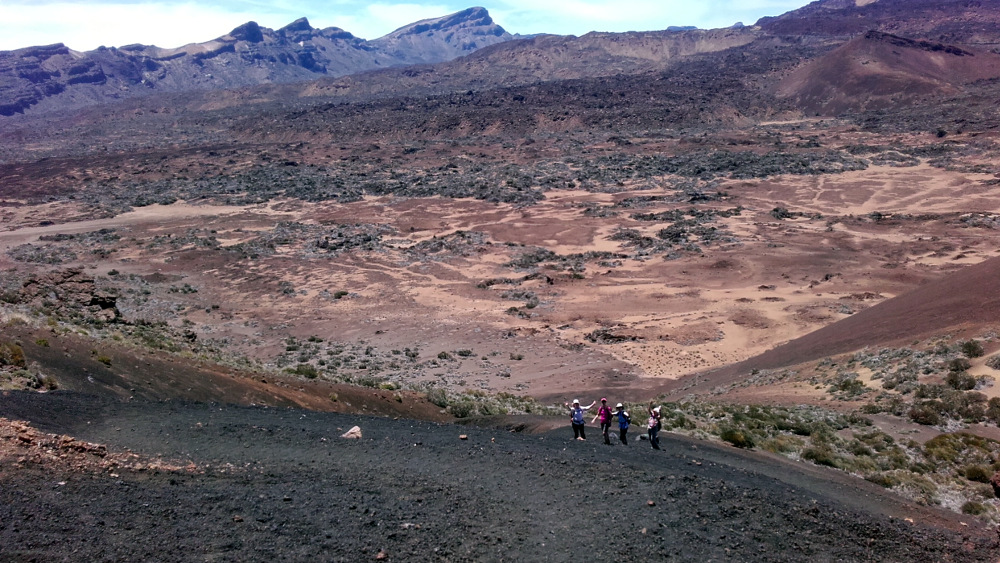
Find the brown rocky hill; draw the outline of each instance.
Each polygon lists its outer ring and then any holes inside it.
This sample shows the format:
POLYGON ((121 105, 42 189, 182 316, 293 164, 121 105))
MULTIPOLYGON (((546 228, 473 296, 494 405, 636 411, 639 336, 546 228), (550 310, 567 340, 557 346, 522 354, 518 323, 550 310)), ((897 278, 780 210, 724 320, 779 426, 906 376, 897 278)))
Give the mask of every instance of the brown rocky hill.
POLYGON ((445 61, 515 37, 495 24, 484 8, 472 8, 441 18, 426 20, 401 28, 382 38, 366 42, 339 28, 314 29, 304 17, 276 31, 249 22, 214 40, 172 48, 134 44, 116 48, 102 47, 90 52, 77 52, 61 44, 0 52, 0 115, 11 115, 31 109, 46 110, 81 106, 162 92, 217 90, 257 84, 305 81, 327 76, 340 76, 377 68, 445 61))
POLYGON ((806 64, 780 81, 777 90, 778 97, 794 100, 796 106, 811 114, 836 115, 842 112, 889 108, 936 96, 949 96, 961 93, 963 86, 978 80, 1000 77, 1000 56, 992 52, 934 42, 910 39, 876 31, 869 32, 806 64))

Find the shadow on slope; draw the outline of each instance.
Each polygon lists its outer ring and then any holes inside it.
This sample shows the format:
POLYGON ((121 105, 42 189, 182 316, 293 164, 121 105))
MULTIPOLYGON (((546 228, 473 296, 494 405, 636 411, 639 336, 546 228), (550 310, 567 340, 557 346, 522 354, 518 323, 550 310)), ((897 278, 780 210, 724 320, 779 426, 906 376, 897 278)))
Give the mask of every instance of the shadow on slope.
POLYGON ((28 366, 55 380, 59 389, 129 400, 165 401, 176 400, 297 408, 319 411, 357 413, 438 421, 453 420, 452 415, 444 414, 421 393, 378 389, 306 379, 292 375, 247 371, 155 350, 132 347, 108 341, 99 341, 73 334, 63 334, 21 325, 4 327, 3 341, 18 342, 24 351, 28 366))

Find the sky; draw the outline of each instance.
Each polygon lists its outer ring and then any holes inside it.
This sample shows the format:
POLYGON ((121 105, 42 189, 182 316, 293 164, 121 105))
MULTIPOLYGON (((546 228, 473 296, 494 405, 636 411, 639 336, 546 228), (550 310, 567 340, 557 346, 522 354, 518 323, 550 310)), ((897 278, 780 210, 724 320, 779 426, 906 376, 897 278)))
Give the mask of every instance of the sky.
POLYGON ((661 30, 671 26, 694 26, 705 29, 727 27, 739 22, 749 25, 761 17, 777 15, 804 6, 809 0, 545 0, 416 0, 394 3, 390 0, 83 0, 0 0, 0 51, 60 42, 77 51, 90 51, 100 46, 115 47, 138 43, 168 48, 214 39, 249 21, 254 21, 264 27, 278 29, 301 17, 306 17, 314 28, 339 27, 363 39, 375 39, 403 26, 424 19, 440 17, 477 5, 487 8, 495 22, 511 33, 581 35, 593 30, 614 32, 661 30))

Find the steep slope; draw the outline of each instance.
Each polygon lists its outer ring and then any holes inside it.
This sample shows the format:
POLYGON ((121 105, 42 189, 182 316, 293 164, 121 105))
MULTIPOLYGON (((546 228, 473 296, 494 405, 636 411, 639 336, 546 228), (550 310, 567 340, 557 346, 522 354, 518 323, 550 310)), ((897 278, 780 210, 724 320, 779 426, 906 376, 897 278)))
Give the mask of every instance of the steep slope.
POLYGON ((484 8, 472 8, 462 12, 404 27, 381 39, 368 42, 338 28, 314 29, 304 17, 276 31, 249 22, 214 40, 170 49, 153 46, 135 45, 99 49, 84 53, 74 51, 61 44, 0 52, 0 106, 0 115, 12 115, 29 109, 42 110, 75 107, 158 92, 216 90, 267 83, 284 83, 309 80, 325 76, 340 76, 377 68, 446 61, 493 44, 509 40, 514 37, 494 23, 484 8))
POLYGON ((836 115, 848 110, 855 111, 896 107, 934 96, 956 95, 964 85, 980 79, 1000 77, 1000 56, 991 52, 926 41, 918 41, 876 31, 869 32, 806 64, 782 80, 777 89, 778 97, 794 100, 796 105, 811 114, 836 115))
POLYGON ((713 386, 730 383, 744 377, 752 370, 777 369, 869 347, 914 340, 944 332, 993 324, 1000 318, 1000 256, 966 268, 884 302, 802 337, 788 342, 765 353, 704 376, 713 386))

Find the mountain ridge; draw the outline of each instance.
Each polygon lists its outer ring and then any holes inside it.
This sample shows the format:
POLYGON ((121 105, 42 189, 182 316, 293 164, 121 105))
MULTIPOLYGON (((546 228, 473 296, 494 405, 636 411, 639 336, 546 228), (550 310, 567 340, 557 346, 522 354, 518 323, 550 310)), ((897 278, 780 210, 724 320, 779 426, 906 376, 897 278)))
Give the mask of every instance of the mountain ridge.
POLYGON ((79 107, 97 102, 146 95, 153 92, 173 92, 189 90, 215 90, 270 83, 286 83, 347 75, 378 68, 443 62, 516 37, 495 23, 484 8, 474 7, 439 18, 424 20, 398 29, 382 38, 367 41, 337 27, 318 29, 312 27, 306 18, 300 18, 277 30, 261 27, 255 21, 248 22, 213 40, 171 48, 133 44, 117 48, 102 47, 88 52, 75 51, 60 43, 0 52, 0 101, 0 117, 24 112, 49 98, 59 97, 61 107, 79 107))

